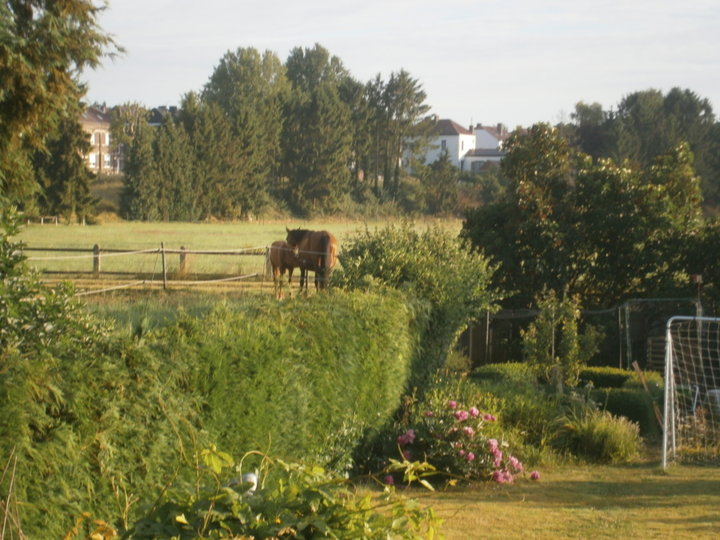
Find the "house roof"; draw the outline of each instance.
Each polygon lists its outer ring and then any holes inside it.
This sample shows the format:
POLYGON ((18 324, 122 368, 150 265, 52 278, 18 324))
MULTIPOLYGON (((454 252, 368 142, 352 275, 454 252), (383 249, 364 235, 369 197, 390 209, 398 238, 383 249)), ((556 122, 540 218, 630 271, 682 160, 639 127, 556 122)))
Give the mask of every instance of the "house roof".
POLYGON ((498 149, 493 149, 478 148, 467 151, 466 157, 498 157, 503 158, 506 154, 506 152, 498 149))
POLYGON ((483 125, 478 123, 475 127, 475 130, 484 130, 499 141, 503 141, 507 139, 509 135, 507 128, 502 124, 498 124, 495 126, 489 126, 483 125))
POLYGON ((449 119, 439 119, 433 127, 432 134, 436 136, 470 135, 474 133, 455 122, 449 119))
POLYGON ((111 119, 110 114, 100 109, 93 107, 89 107, 84 110, 81 119, 81 123, 86 124, 109 125, 111 119))

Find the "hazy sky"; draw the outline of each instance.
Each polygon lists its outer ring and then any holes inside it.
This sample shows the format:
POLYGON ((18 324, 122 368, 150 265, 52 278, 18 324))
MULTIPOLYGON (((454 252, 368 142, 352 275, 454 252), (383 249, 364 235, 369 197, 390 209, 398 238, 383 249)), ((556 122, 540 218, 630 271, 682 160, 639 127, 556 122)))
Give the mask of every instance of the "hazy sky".
POLYGON ((629 93, 652 88, 666 92, 677 85, 710 100, 716 116, 720 116, 720 0, 381 0, 334 1, 324 0, 287 0, 241 2, 236 0, 111 0, 99 23, 127 52, 84 76, 89 85, 87 100, 114 105, 135 100, 146 106, 177 105, 184 94, 202 88, 225 53, 244 47, 273 51, 284 62, 293 48, 321 45, 338 57, 355 78, 365 83, 379 73, 386 81, 391 73, 404 69, 421 82, 434 113, 464 125, 505 123, 510 128, 542 121, 554 123, 567 119, 578 101, 599 102, 608 110, 629 93))

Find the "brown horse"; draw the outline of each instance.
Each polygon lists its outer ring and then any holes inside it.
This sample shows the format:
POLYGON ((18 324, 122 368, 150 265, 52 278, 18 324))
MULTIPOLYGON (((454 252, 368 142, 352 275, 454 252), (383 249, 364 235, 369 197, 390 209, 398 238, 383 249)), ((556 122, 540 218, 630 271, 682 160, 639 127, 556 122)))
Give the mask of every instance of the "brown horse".
MULTIPOLYGON (((337 261, 337 241, 332 233, 325 231, 315 231, 304 229, 296 229, 290 230, 286 228, 287 234, 287 243, 297 250, 297 256, 301 261, 306 270, 311 270, 315 272, 315 284, 317 290, 326 288, 331 272, 337 261)), ((301 289, 304 282, 304 277, 301 273, 301 289)))
MULTIPOLYGON (((288 273, 288 283, 291 283, 292 276, 294 268, 302 266, 301 262, 298 258, 293 247, 286 242, 280 240, 272 243, 269 252, 269 259, 272 269, 276 298, 282 298, 281 283, 278 283, 287 270, 288 273)), ((304 273, 301 269, 301 286, 304 273)))

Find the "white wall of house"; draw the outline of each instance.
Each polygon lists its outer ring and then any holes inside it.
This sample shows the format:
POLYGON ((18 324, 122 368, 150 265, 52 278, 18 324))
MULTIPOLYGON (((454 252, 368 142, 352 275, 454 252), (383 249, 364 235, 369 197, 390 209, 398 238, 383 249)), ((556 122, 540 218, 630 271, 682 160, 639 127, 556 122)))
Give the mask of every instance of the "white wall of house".
POLYGON ((469 151, 475 148, 475 135, 457 134, 459 135, 446 135, 437 137, 433 140, 431 140, 429 148, 425 156, 426 165, 438 160, 444 149, 447 149, 450 159, 454 166, 462 169, 464 156, 469 151))
POLYGON ((493 134, 488 131, 483 127, 476 127, 474 131, 476 142, 475 148, 490 149, 495 149, 500 148, 501 144, 499 139, 493 134))

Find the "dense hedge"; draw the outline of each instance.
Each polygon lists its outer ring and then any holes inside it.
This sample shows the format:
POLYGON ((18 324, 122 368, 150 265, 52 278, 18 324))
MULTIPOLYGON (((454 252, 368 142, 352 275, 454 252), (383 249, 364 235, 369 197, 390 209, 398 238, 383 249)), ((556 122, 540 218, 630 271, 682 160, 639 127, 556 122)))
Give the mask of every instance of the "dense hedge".
POLYGON ((194 453, 211 443, 237 456, 257 448, 285 458, 313 458, 325 465, 343 467, 363 434, 387 422, 406 387, 415 347, 414 315, 398 292, 380 294, 354 293, 329 294, 279 303, 267 297, 234 310, 224 306, 201 318, 183 317, 170 327, 138 338, 120 338, 91 323, 69 330, 51 347, 40 344, 28 351, 13 343, 3 348, 0 387, 0 449, 4 460, 16 465, 12 486, 6 479, 0 486, 0 493, 5 501, 12 488, 11 505, 21 509, 22 531, 30 537, 62 538, 82 511, 112 522, 119 516, 128 524, 154 500, 179 471, 193 471, 194 453))
POLYGON ((300 459, 314 458, 325 465, 336 465, 349 458, 355 445, 366 431, 376 430, 389 420, 406 388, 414 349, 413 317, 399 293, 373 294, 340 292, 314 296, 283 303, 259 300, 237 311, 222 306, 203 319, 187 317, 156 337, 155 351, 173 365, 187 365, 185 358, 194 359, 189 367, 186 391, 199 403, 203 427, 218 446, 235 455, 251 449, 264 449, 276 457, 300 459))
POLYGON ((591 382, 595 388, 619 388, 636 377, 635 372, 613 367, 604 366, 602 367, 589 367, 582 369, 579 375, 579 386, 583 386, 591 382))

